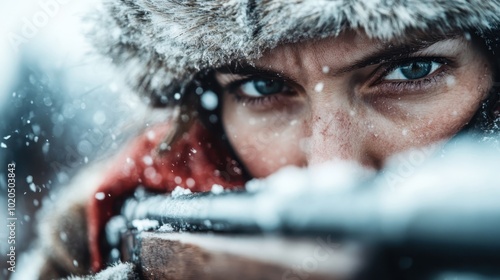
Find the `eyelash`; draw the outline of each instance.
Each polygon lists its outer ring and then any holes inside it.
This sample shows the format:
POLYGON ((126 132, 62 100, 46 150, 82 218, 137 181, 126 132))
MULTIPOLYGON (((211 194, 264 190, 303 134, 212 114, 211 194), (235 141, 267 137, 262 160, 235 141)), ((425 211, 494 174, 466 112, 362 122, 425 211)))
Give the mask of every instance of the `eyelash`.
POLYGON ((452 62, 449 59, 441 57, 407 57, 395 61, 386 63, 380 66, 382 68, 386 68, 382 75, 385 75, 399 67, 412 62, 435 62, 443 64, 448 64, 452 62))
MULTIPOLYGON (((438 81, 448 70, 449 66, 453 64, 451 60, 441 57, 407 57, 389 63, 385 63, 379 66, 374 72, 374 82, 370 83, 370 86, 378 86, 380 91, 390 91, 394 92, 413 91, 420 91, 430 84, 438 81), (393 71, 411 62, 418 62, 416 61, 432 62, 436 62, 442 65, 428 76, 416 80, 396 81, 384 81, 383 78, 393 71)), ((241 86, 246 83, 258 79, 281 79, 285 81, 285 85, 289 85, 293 83, 284 78, 271 75, 262 75, 258 74, 247 76, 247 77, 231 81, 226 86, 222 87, 229 93, 233 95, 236 101, 250 105, 262 106, 263 105, 269 105, 272 103, 281 99, 285 93, 293 92, 293 86, 286 86, 292 90, 282 93, 259 97, 251 97, 241 93, 239 93, 241 86)))
POLYGON ((418 91, 424 89, 428 85, 434 82, 438 82, 439 78, 446 74, 450 66, 453 66, 453 62, 449 59, 441 57, 418 57, 414 58, 410 57, 411 58, 405 58, 388 64, 382 65, 374 72, 382 72, 376 76, 375 82, 370 84, 370 86, 378 86, 382 87, 381 90, 386 89, 389 87, 394 91, 400 92, 403 91, 418 91), (440 64, 440 67, 426 77, 414 80, 398 81, 384 81, 383 78, 393 71, 402 66, 412 62, 436 62, 440 64))
POLYGON ((247 104, 251 106, 257 106, 270 105, 276 101, 280 100, 287 93, 293 93, 293 86, 289 86, 292 82, 282 77, 270 75, 263 75, 258 74, 254 75, 251 75, 244 78, 238 79, 231 81, 227 85, 223 87, 228 93, 232 94, 237 102, 247 104), (239 93, 241 86, 246 83, 258 79, 280 79, 284 81, 285 87, 290 90, 283 92, 279 94, 274 94, 266 96, 258 97, 251 97, 241 93, 239 93))
POLYGON ((234 94, 234 98, 240 103, 244 103, 250 105, 254 105, 261 106, 274 103, 276 101, 280 100, 280 97, 276 94, 271 95, 267 96, 257 97, 249 97, 242 94, 236 94, 238 93, 234 94))

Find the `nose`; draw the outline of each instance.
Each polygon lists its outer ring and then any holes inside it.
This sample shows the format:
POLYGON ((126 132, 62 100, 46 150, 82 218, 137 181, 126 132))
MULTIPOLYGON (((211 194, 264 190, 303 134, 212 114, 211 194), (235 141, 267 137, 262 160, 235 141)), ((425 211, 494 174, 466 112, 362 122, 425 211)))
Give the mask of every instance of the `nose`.
POLYGON ((368 132, 370 123, 363 120, 363 118, 357 110, 348 102, 343 102, 340 98, 330 97, 324 98, 316 98, 311 100, 309 115, 307 119, 308 132, 303 139, 301 145, 305 155, 306 166, 314 165, 329 161, 339 160, 355 162, 365 167, 372 169, 380 169, 381 161, 372 152, 373 145, 368 132))

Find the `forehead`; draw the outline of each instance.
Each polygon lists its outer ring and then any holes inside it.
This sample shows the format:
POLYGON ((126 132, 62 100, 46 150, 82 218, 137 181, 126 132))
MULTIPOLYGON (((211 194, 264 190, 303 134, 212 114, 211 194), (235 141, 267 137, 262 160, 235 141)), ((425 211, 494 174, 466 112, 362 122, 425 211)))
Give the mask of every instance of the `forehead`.
POLYGON ((355 54, 355 49, 361 50, 369 48, 374 48, 383 41, 368 38, 366 35, 353 32, 346 32, 336 37, 332 37, 316 40, 310 40, 298 43, 284 44, 277 47, 264 53, 262 57, 256 61, 256 65, 264 67, 271 62, 280 61, 286 61, 294 63, 298 63, 302 60, 306 60, 310 59, 309 54, 314 54, 319 59, 327 55, 337 59, 342 59, 344 53, 355 54))

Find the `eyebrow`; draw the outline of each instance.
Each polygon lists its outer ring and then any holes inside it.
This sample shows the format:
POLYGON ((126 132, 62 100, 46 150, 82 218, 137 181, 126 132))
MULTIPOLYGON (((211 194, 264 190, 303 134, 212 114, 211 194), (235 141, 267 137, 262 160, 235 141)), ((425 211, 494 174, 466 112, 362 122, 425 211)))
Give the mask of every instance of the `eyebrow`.
MULTIPOLYGON (((255 66, 247 63, 243 63, 239 62, 241 63, 236 63, 229 65, 216 69, 216 72, 224 74, 236 75, 243 76, 259 76, 267 78, 278 78, 292 84, 299 85, 299 81, 283 72, 278 71, 266 68, 255 66)), ((233 84, 230 81, 229 85, 233 84)))
MULTIPOLYGON (((375 51, 366 55, 347 66, 338 69, 328 74, 333 76, 342 74, 366 67, 384 62, 405 59, 409 57, 413 54, 423 50, 441 41, 458 38, 461 34, 439 34, 441 35, 428 36, 424 38, 413 38, 409 40, 393 43, 395 42, 388 42, 377 47, 375 51)), ((215 71, 223 74, 244 75, 261 75, 273 77, 285 78, 286 73, 262 67, 252 65, 246 62, 238 62, 220 68, 215 71)), ((290 78, 286 78, 290 80, 295 80, 290 78)))
POLYGON ((425 39, 413 39, 409 41, 397 43, 392 43, 388 42, 377 48, 375 52, 369 54, 362 58, 357 60, 349 66, 343 67, 333 72, 333 75, 337 75, 349 72, 369 66, 385 62, 408 58, 413 54, 423 50, 441 41, 453 39, 457 38, 460 35, 456 34, 452 35, 446 35, 430 37, 425 39))
POLYGON ((252 65, 246 62, 236 62, 238 63, 233 63, 229 65, 224 66, 220 68, 216 69, 217 72, 225 74, 244 75, 248 75, 261 74, 280 77, 281 76, 278 71, 273 70, 271 69, 260 67, 252 65))

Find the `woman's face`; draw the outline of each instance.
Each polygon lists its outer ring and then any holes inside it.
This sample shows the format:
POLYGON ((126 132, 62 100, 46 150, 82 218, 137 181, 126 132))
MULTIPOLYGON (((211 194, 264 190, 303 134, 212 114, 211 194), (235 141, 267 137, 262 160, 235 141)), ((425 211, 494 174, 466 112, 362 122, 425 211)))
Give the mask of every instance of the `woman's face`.
POLYGON ((458 36, 391 42, 374 40, 353 32, 338 37, 280 46, 266 53, 252 66, 241 66, 216 73, 216 78, 223 90, 222 122, 232 146, 252 176, 264 177, 286 165, 306 166, 336 159, 355 161, 365 166, 378 169, 390 155, 409 149, 419 147, 454 136, 471 119, 485 98, 492 84, 492 69, 487 57, 477 46, 462 36, 458 36))

